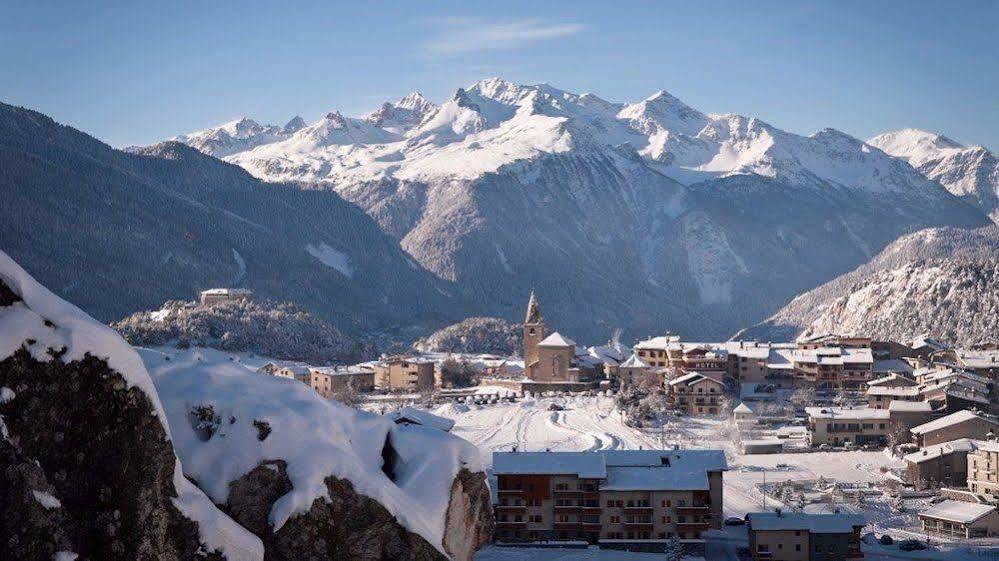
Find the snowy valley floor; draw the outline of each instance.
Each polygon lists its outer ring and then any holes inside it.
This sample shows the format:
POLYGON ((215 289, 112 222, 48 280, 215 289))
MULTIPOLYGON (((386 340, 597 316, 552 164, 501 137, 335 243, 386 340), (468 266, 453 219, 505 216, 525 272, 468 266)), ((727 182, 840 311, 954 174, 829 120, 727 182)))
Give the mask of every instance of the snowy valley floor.
MULTIPOLYGON (((689 417, 681 417, 669 422, 665 429, 636 429, 625 425, 611 397, 570 396, 532 399, 484 405, 447 404, 438 406, 432 412, 457 421, 453 433, 476 444, 483 455, 484 465, 492 466, 492 451, 527 450, 577 451, 581 450, 654 448, 677 445, 686 448, 716 448, 726 450, 730 470, 724 476, 724 516, 741 516, 762 508, 763 498, 756 486, 765 479, 767 483, 789 480, 814 480, 820 478, 841 483, 879 486, 888 476, 883 470, 903 468, 903 462, 880 451, 831 451, 765 455, 744 455, 733 445, 727 420, 689 417), (553 403, 565 410, 548 410, 553 403)), ((835 505, 813 504, 805 508, 810 512, 834 509, 863 512, 871 525, 866 531, 891 534, 896 539, 915 538, 925 540, 926 536, 916 531, 918 524, 914 511, 927 505, 924 499, 908 500, 905 514, 893 513, 888 500, 875 495, 862 505, 844 504, 835 505)), ((478 561, 590 559, 597 561, 641 561, 658 557, 651 554, 623 554, 619 552, 590 550, 563 550, 489 547, 477 557, 478 561)), ((990 559, 999 557, 982 548, 999 544, 979 542, 969 550, 952 541, 933 537, 934 551, 904 553, 894 546, 864 545, 866 559, 929 559, 950 560, 967 557, 990 559)), ((738 527, 725 527, 726 543, 711 558, 733 558, 736 546, 745 544, 745 529, 738 527)), ((482 388, 483 393, 507 392, 498 388, 482 388)), ((781 506, 771 498, 767 498, 767 507, 781 506)))

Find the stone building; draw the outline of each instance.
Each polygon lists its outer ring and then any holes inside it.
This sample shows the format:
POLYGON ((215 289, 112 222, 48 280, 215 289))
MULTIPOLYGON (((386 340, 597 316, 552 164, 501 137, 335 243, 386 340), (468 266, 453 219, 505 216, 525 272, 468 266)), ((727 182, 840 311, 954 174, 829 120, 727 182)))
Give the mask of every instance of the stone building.
POLYGON ((571 388, 591 377, 593 370, 589 368, 582 374, 577 358, 577 346, 575 342, 557 332, 547 333, 535 293, 532 289, 527 309, 524 325, 524 338, 525 376, 529 384, 536 389, 545 388, 571 388))
POLYGON ((246 301, 252 301, 252 291, 244 288, 214 288, 200 292, 200 304, 206 306, 223 303, 246 301))
POLYGON ((987 441, 990 435, 999 433, 999 422, 994 418, 972 411, 962 410, 912 428, 911 432, 915 442, 920 448, 964 438, 968 438, 987 441))
POLYGON ((994 505, 999 505, 999 444, 995 441, 979 442, 977 450, 968 454, 968 473, 967 478, 969 491, 984 498, 988 502, 994 505))
POLYGON ((830 407, 807 407, 809 441, 812 446, 827 444, 834 446, 851 445, 859 446, 868 444, 881 445, 887 443, 889 431, 889 411, 885 409, 830 407))
POLYGON ((978 441, 966 438, 925 447, 904 457, 906 464, 907 477, 916 490, 921 490, 940 487, 963 488, 967 486, 968 470, 968 455, 976 450, 978 446, 978 441))
POLYGON ((724 385, 714 378, 703 375, 697 372, 692 372, 680 376, 668 382, 668 393, 675 408, 689 415, 718 415, 724 413, 722 400, 724 391, 724 385))
POLYGON ((339 392, 349 388, 359 392, 371 392, 375 386, 375 368, 359 365, 343 367, 309 367, 309 378, 308 383, 321 395, 328 398, 334 396, 339 392))

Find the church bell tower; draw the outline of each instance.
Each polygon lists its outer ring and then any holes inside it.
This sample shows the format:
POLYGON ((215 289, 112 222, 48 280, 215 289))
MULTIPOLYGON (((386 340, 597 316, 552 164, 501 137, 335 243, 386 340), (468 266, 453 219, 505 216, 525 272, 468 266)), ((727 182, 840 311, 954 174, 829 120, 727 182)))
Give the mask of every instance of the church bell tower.
POLYGON ((532 370, 532 364, 536 363, 539 359, 538 350, 538 345, 546 336, 544 323, 534 290, 532 289, 530 295, 525 320, 523 327, 525 369, 529 374, 532 370))

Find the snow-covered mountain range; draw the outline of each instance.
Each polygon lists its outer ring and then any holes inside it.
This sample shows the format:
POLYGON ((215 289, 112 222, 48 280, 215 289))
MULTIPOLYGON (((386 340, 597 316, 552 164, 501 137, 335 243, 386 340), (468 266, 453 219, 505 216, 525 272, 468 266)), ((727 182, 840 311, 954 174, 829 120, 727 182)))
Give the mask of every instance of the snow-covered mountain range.
MULTIPOLYGON (((591 94, 566 92, 548 85, 520 85, 493 78, 462 88, 439 107, 415 93, 357 119, 332 111, 314 123, 273 138, 262 132, 243 150, 217 154, 264 180, 296 182, 311 189, 332 189, 364 210, 420 264, 488 307, 491 313, 515 319, 531 286, 537 287, 554 320, 579 337, 606 338, 614 327, 627 327, 634 336, 670 329, 698 337, 721 337, 767 316, 793 296, 858 266, 903 233, 931 226, 973 227, 988 223, 984 214, 927 178, 904 160, 831 128, 806 137, 784 131, 750 116, 704 114, 663 91, 636 103, 614 103, 591 94)), ((202 139, 208 131, 187 136, 202 139)))
POLYGON ((938 181, 952 193, 975 205, 991 217, 994 222, 999 223, 999 160, 994 153, 981 146, 964 146, 945 136, 914 129, 906 129, 878 135, 867 142, 894 156, 905 159, 928 178, 938 181))
POLYGON ((765 340, 789 340, 797 336, 827 333, 860 333, 893 340, 908 340, 922 333, 963 346, 994 341, 999 329, 999 227, 990 226, 972 230, 945 228, 927 229, 901 238, 887 247, 874 259, 853 271, 799 296, 766 321, 744 331, 740 336, 765 340))

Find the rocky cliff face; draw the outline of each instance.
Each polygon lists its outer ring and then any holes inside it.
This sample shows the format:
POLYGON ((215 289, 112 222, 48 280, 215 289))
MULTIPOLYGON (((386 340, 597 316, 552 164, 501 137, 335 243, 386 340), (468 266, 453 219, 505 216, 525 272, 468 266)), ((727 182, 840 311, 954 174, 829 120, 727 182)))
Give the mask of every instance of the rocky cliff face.
POLYGON ((854 270, 797 297, 769 319, 739 333, 736 337, 763 340, 789 340, 803 333, 810 334, 824 332, 844 333, 851 332, 902 340, 924 333, 962 346, 995 341, 999 308, 996 264, 999 260, 999 229, 993 226, 972 230, 942 228, 928 229, 903 237, 891 244, 869 262, 854 270))
POLYGON ((492 532, 493 519, 479 451, 471 444, 436 428, 398 425, 385 416, 362 412, 323 398, 302 382, 255 373, 224 353, 210 349, 141 350, 174 430, 174 443, 188 475, 233 518, 262 538, 267 559, 351 559, 378 560, 471 559, 492 532))
POLYGON ((118 335, 39 285, 4 253, 0 256, 0 558, 23 560, 228 560, 299 559, 322 560, 470 559, 492 530, 489 494, 474 446, 433 428, 398 426, 385 417, 363 413, 322 399, 304 384, 249 372, 213 371, 194 350, 172 362, 143 350, 144 357, 158 359, 157 382, 168 395, 163 401, 140 357, 118 335), (206 496, 206 492, 233 515, 231 519, 206 496), (189 458, 190 466, 183 465, 177 454, 189 458))
POLYGON ((51 560, 61 553, 67 558, 120 560, 259 559, 263 556, 259 541, 222 514, 182 476, 169 439, 169 431, 148 377, 132 350, 109 330, 57 298, 33 281, 0 251, 0 506, 0 559, 51 560))

